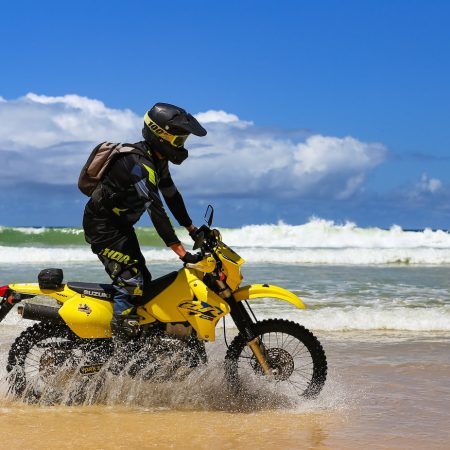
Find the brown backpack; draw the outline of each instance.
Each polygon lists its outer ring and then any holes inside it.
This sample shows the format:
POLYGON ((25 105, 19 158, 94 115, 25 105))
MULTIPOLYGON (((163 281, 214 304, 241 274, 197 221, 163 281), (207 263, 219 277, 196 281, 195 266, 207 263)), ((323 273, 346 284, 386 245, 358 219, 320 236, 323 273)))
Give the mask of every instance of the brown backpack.
POLYGON ((91 153, 87 161, 81 171, 78 182, 78 186, 81 192, 90 197, 106 172, 108 168, 116 159, 120 155, 133 153, 142 154, 137 147, 132 144, 126 144, 103 142, 95 147, 91 153))

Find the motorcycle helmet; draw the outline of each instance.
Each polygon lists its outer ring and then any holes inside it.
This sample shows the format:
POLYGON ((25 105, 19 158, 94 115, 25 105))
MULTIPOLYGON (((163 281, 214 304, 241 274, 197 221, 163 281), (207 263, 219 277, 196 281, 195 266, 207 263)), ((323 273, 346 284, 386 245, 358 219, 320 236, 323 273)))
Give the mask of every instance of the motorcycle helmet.
POLYGON ((208 133, 193 116, 180 107, 165 103, 157 103, 144 115, 144 126, 142 131, 142 135, 151 148, 157 151, 171 162, 178 165, 182 163, 188 156, 188 151, 184 148, 184 144, 190 133, 199 136, 204 136, 208 133))

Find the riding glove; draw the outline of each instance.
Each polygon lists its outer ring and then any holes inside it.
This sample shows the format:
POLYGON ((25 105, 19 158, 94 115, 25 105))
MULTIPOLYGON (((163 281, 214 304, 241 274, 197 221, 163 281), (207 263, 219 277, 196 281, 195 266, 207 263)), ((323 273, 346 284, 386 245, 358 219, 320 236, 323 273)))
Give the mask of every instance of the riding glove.
POLYGON ((185 263, 189 263, 194 264, 202 260, 203 258, 203 256, 201 254, 197 253, 193 254, 189 252, 185 252, 187 253, 180 259, 185 263))

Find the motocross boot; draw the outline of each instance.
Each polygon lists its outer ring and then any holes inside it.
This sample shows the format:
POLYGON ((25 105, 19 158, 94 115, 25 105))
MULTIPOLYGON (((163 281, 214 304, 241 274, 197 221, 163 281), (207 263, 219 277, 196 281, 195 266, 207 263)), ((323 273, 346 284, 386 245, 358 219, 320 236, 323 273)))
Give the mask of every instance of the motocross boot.
POLYGON ((114 313, 112 319, 110 323, 113 339, 116 339, 120 341, 127 341, 136 336, 137 336, 139 329, 139 316, 135 314, 120 314, 114 313))
POLYGON ((139 328, 138 320, 139 318, 136 314, 136 306, 130 302, 130 294, 120 288, 116 287, 117 291, 114 296, 113 317, 111 321, 111 329, 113 337, 119 339, 126 340, 136 335, 139 328))

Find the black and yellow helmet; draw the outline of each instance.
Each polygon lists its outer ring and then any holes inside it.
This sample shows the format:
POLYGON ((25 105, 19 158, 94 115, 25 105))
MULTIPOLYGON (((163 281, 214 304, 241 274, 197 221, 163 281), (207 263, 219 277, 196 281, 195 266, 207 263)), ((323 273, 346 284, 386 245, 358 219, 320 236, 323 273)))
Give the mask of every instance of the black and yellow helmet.
POLYGON ((144 127, 142 131, 143 137, 150 145, 153 148, 170 161, 175 164, 180 164, 188 157, 188 151, 184 148, 184 144, 189 135, 193 134, 197 136, 204 136, 208 133, 193 116, 180 107, 165 103, 157 103, 144 115, 144 127))

